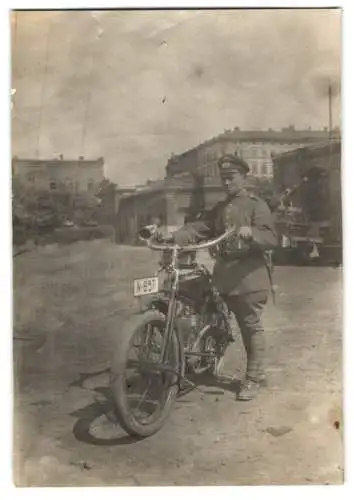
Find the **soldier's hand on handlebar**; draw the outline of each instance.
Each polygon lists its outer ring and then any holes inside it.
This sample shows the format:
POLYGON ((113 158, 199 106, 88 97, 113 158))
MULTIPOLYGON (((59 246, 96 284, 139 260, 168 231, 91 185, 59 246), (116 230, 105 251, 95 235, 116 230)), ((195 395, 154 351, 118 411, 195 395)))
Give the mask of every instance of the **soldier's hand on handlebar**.
POLYGON ((154 242, 159 243, 171 243, 173 242, 173 238, 172 234, 166 232, 162 230, 158 229, 154 234, 152 238, 154 242))
POLYGON ((252 240, 253 236, 251 227, 247 226, 241 226, 239 230, 238 235, 241 239, 245 241, 249 241, 252 240))

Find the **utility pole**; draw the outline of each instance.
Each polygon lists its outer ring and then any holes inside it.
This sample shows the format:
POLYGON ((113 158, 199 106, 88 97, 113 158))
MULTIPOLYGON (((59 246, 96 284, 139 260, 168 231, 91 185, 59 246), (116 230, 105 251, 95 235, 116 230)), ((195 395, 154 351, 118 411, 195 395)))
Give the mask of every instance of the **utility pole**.
POLYGON ((332 86, 333 85, 329 84, 328 92, 328 96, 329 114, 329 139, 330 143, 332 139, 332 130, 333 126, 332 121, 332 86))
MULTIPOLYGON (((333 128, 332 119, 332 86, 330 83, 328 89, 329 123, 329 135, 328 166, 328 175, 331 176, 332 164, 332 126, 333 128)), ((331 199, 331 195, 330 182, 328 179, 326 186, 326 196, 330 207, 332 202, 331 199)), ((330 212, 329 217, 330 227, 332 227, 332 215, 330 212)))
POLYGON ((329 170, 331 170, 332 162, 332 131, 333 127, 332 118, 332 87, 331 82, 328 87, 328 103, 329 109, 328 107, 329 117, 329 134, 328 138, 329 154, 329 159, 328 157, 329 165, 329 170))

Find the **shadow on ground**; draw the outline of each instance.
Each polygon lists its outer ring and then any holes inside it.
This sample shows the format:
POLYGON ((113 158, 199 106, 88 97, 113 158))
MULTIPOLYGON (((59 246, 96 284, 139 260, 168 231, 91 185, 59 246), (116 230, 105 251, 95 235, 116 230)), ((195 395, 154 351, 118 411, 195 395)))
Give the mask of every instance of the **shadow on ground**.
MULTIPOLYGON (((145 438, 134 437, 126 434, 119 424, 116 418, 112 396, 109 386, 98 385, 90 389, 93 393, 95 401, 84 407, 69 414, 77 419, 73 428, 73 434, 78 441, 97 446, 116 446, 136 443, 145 438), (101 437, 95 436, 93 430, 95 424, 100 418, 104 418, 106 426, 110 426, 113 436, 105 437, 101 437)), ((182 398, 191 392, 197 391, 203 394, 216 396, 223 395, 225 391, 234 393, 238 392, 240 385, 240 381, 227 377, 222 377, 216 378, 211 375, 205 374, 197 376, 189 376, 188 380, 181 389, 177 398, 178 403, 182 403, 189 402, 182 398)), ((109 368, 93 373, 81 373, 77 379, 70 384, 71 387, 80 387, 85 389, 84 384, 87 380, 109 372, 109 368)))

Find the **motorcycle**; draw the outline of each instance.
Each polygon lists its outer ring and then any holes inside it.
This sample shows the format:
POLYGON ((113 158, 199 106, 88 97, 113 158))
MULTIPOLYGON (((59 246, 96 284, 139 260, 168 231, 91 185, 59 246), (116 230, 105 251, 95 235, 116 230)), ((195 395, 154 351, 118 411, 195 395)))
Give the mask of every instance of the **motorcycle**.
POLYGON ((181 247, 166 238, 160 243, 153 242, 153 238, 158 226, 147 226, 139 232, 139 236, 151 250, 162 252, 162 258, 155 276, 133 280, 133 296, 148 299, 145 310, 131 317, 124 325, 114 347, 110 373, 112 394, 118 421, 125 431, 130 435, 142 438, 152 435, 161 429, 172 410, 174 401, 186 384, 195 385, 186 377, 190 374, 198 375, 204 373, 208 373, 215 377, 219 375, 227 346, 233 341, 228 308, 212 282, 211 274, 206 267, 198 262, 195 256, 199 250, 209 250, 221 244, 236 231, 233 227, 217 238, 200 244, 181 247))

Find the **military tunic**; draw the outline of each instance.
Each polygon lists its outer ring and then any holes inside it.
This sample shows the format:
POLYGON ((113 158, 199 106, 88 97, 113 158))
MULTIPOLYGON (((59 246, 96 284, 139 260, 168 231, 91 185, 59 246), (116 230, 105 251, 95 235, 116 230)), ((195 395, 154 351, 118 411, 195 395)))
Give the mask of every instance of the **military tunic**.
POLYGON ((213 273, 214 283, 222 295, 240 295, 258 292, 267 292, 270 286, 269 277, 264 256, 264 251, 274 248, 278 244, 272 215, 266 202, 255 196, 243 190, 236 195, 230 196, 218 204, 201 220, 187 224, 174 233, 174 238, 177 243, 182 245, 216 237, 232 226, 236 227, 235 235, 223 243, 216 253, 216 260, 213 273), (252 228, 253 240, 249 243, 242 242, 237 236, 240 226, 248 226, 252 228))

